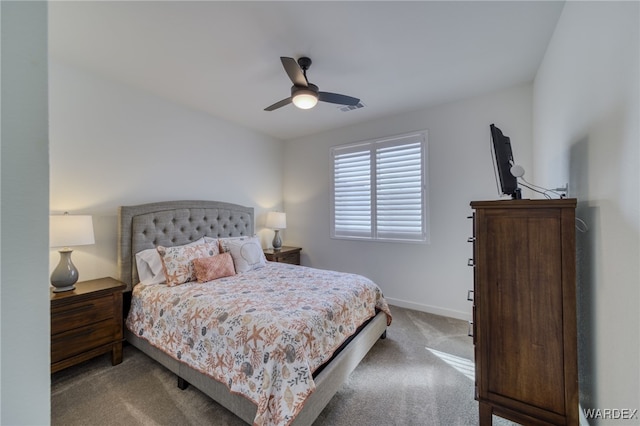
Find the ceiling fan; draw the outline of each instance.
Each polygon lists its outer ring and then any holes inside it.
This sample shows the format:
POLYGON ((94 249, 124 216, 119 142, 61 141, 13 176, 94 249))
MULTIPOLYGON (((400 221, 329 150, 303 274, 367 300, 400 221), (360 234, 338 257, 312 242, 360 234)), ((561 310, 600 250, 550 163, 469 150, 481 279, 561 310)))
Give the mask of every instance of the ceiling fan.
POLYGON ((318 86, 308 82, 306 73, 312 62, 310 58, 306 57, 302 57, 297 60, 287 57, 281 57, 280 59, 287 74, 293 83, 291 90, 291 96, 263 109, 266 111, 272 111, 292 103, 299 108, 304 109, 308 109, 312 108, 320 101, 343 105, 355 106, 361 101, 356 98, 340 94, 319 91, 318 86))

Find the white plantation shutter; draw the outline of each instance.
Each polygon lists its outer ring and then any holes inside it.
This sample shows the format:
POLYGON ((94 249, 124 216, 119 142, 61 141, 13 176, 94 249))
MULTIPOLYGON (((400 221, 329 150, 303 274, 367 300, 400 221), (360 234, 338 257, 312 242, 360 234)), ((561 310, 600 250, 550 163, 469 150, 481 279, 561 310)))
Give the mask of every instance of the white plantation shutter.
POLYGON ((371 156, 369 151, 361 151, 357 152, 345 152, 334 157, 334 209, 335 231, 336 235, 344 236, 371 237, 372 212, 371 181, 371 156))
POLYGON ((376 217, 378 238, 418 240, 422 239, 423 225, 423 200, 422 155, 422 144, 417 142, 376 149, 376 217))
POLYGON ((393 138, 331 148, 333 170, 332 195, 332 238, 351 238, 396 241, 424 242, 428 241, 426 198, 426 131, 393 138))

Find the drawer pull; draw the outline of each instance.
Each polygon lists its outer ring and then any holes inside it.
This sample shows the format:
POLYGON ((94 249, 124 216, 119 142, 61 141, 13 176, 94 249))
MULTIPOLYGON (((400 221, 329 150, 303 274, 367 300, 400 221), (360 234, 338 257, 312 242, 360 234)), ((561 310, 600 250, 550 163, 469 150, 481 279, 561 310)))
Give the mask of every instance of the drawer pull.
POLYGON ((61 343, 65 341, 66 340, 70 340, 74 339, 83 338, 90 335, 96 331, 96 330, 92 328, 87 330, 86 330, 79 332, 78 332, 64 336, 60 336, 56 338, 56 341, 61 343))
POLYGON ((468 290, 467 299, 469 301, 474 301, 474 296, 473 298, 474 292, 474 290, 468 290))
POLYGON ((476 241, 476 238, 474 237, 469 237, 467 240, 467 242, 471 243, 476 241))
POLYGON ((86 304, 77 307, 65 310, 63 314, 66 315, 72 315, 76 314, 81 313, 95 309, 95 305, 93 304, 86 304))
POLYGON ((470 337, 474 337, 473 328, 473 321, 468 321, 468 336, 470 337))
POLYGON ((475 267, 475 263, 473 258, 469 258, 468 261, 467 265, 471 267, 475 267))

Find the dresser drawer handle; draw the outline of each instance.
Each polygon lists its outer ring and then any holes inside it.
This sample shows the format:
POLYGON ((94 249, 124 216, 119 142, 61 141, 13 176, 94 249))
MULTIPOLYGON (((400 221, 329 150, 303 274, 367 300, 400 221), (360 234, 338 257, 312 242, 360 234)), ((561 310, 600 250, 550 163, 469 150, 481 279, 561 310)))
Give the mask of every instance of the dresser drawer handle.
POLYGON ((468 321, 468 336, 470 337, 474 337, 473 328, 473 321, 468 321))
POLYGON ((471 267, 475 267, 475 263, 473 258, 469 258, 468 261, 467 265, 471 267))
POLYGON ((474 237, 469 237, 467 240, 467 242, 471 243, 476 241, 476 238, 474 237))
POLYGON ((474 301, 474 290, 468 290, 467 299, 469 301, 474 301))

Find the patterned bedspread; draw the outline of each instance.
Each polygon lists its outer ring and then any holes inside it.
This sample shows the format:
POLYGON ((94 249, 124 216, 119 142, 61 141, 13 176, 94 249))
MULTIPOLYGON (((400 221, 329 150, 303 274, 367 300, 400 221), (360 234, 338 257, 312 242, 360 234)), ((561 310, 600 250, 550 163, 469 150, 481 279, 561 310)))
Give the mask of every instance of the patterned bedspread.
POLYGON ((202 284, 188 283, 173 287, 162 285, 138 285, 134 288, 131 308, 126 324, 132 332, 173 357, 227 385, 232 392, 242 394, 258 405, 254 425, 287 425, 294 419, 315 387, 312 375, 357 328, 381 310, 387 314, 387 324, 391 323, 391 314, 379 288, 371 281, 361 276, 280 263, 268 262, 266 267, 202 284))

